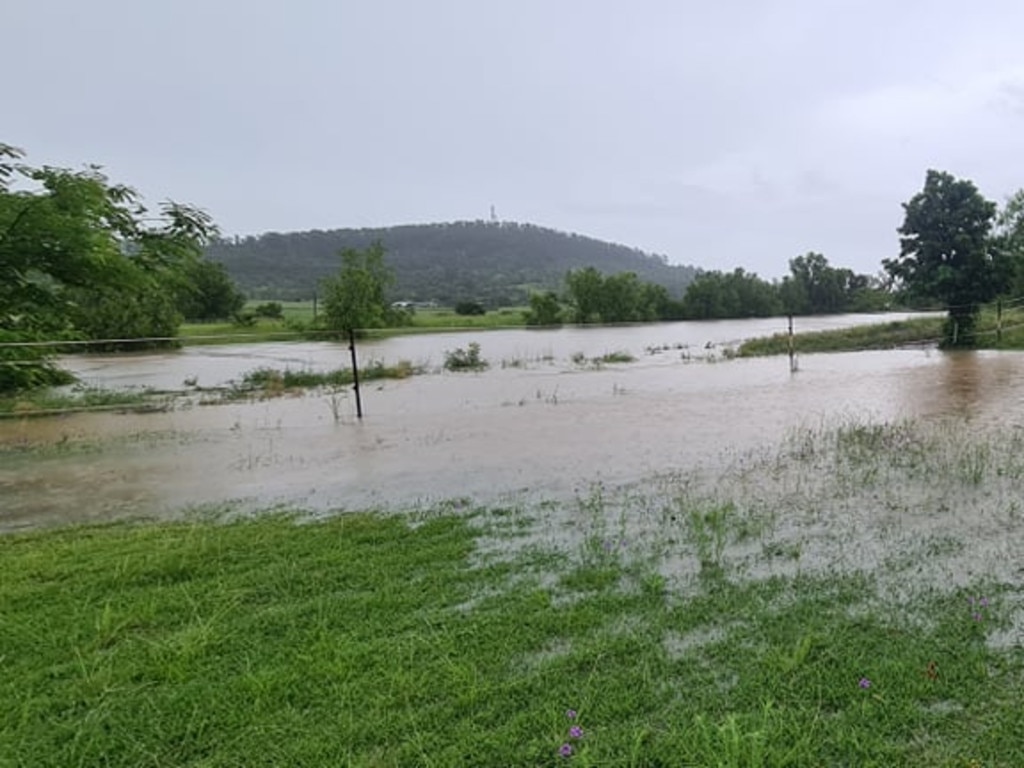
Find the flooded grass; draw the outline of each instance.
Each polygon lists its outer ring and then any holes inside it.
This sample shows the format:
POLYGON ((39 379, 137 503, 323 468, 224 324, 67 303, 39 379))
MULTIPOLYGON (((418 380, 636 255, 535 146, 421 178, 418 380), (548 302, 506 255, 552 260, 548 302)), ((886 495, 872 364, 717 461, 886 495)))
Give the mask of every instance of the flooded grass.
MULTIPOLYGON (((935 344, 941 339, 943 318, 939 317, 924 317, 842 329, 794 334, 793 340, 795 351, 801 353, 833 352, 892 349, 910 345, 935 344)), ((747 357, 788 354, 789 349, 789 337, 782 332, 769 337, 744 341, 735 352, 738 357, 747 357)))
POLYGON ((1024 473, 1024 434, 1012 429, 977 435, 960 423, 850 421, 792 430, 777 447, 736 455, 724 469, 659 476, 636 486, 582 488, 572 502, 510 503, 480 509, 467 499, 405 511, 313 519, 275 514, 246 519, 75 528, 0 537, 0 754, 14 765, 448 765, 842 765, 1015 766, 1024 763, 1024 608, 1019 483, 1024 473))
POLYGON ((85 410, 112 410, 142 412, 164 410, 170 407, 170 399, 166 394, 147 390, 111 390, 87 387, 75 387, 69 391, 49 390, 38 390, 0 397, 0 418, 9 417, 43 416, 85 410))
MULTIPOLYGON (((308 389, 321 388, 335 389, 353 384, 354 378, 352 368, 343 368, 325 372, 306 370, 259 368, 244 374, 239 382, 226 390, 220 392, 213 402, 229 401, 254 397, 275 397, 308 389)), ((414 365, 409 361, 403 360, 391 366, 377 360, 359 368, 360 381, 371 381, 385 379, 401 380, 423 372, 422 368, 414 365)))
MULTIPOLYGON (((944 316, 933 315, 926 317, 912 318, 840 329, 794 334, 793 341, 796 353, 840 352, 893 349, 910 346, 936 346, 943 337, 944 316)), ((974 348, 1015 350, 1024 349, 1024 307, 1009 307, 1000 314, 990 305, 979 313, 974 342, 974 348)), ((773 336, 748 340, 739 345, 735 355, 745 357, 788 354, 789 349, 788 334, 780 333, 773 336)))

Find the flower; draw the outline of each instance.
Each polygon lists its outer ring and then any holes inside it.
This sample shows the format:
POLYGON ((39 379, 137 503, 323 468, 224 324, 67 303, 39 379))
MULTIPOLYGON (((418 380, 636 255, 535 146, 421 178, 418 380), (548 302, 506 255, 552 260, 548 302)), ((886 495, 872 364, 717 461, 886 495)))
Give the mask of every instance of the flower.
POLYGON ((866 677, 862 677, 859 682, 859 687, 862 689, 866 689, 870 688, 872 684, 870 680, 866 677))
POLYGON ((567 743, 563 743, 559 750, 559 754, 564 757, 569 758, 573 753, 573 748, 571 744, 567 743))
POLYGON ((566 710, 566 715, 567 719, 571 720, 575 720, 578 715, 577 711, 572 709, 566 710))
POLYGON ((982 597, 979 601, 979 605, 982 607, 988 607, 989 603, 987 597, 982 597))
POLYGON ((982 615, 979 613, 973 613, 972 617, 974 621, 979 622, 982 620, 982 615))
POLYGON ((571 738, 578 739, 582 738, 584 733, 583 729, 577 725, 573 725, 569 730, 569 734, 571 738))

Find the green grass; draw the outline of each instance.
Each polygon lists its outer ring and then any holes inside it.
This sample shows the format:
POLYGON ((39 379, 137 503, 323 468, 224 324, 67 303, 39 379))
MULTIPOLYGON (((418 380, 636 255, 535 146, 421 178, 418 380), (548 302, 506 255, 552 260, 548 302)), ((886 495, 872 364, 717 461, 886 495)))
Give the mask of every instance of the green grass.
POLYGON ((150 391, 128 390, 108 390, 95 388, 77 387, 67 391, 57 391, 46 389, 28 391, 16 394, 0 396, 0 417, 17 416, 47 415, 54 412, 68 412, 78 410, 131 410, 140 411, 161 410, 168 407, 169 399, 164 395, 150 391))
MULTIPOLYGON (((794 334, 794 345, 796 353, 837 352, 888 349, 917 345, 936 345, 943 337, 944 316, 932 316, 825 331, 794 334)), ((1024 307, 1011 308, 1004 311, 1002 318, 1002 330, 998 331, 996 311, 989 306, 980 313, 976 330, 975 347, 981 349, 1024 349, 1024 307)), ((789 342, 786 334, 776 334, 770 337, 750 340, 740 345, 736 352, 737 356, 746 357, 787 354, 789 342)), ((799 318, 795 321, 799 327, 799 318)))
MULTIPOLYGON (((280 302, 283 306, 284 320, 258 319, 249 327, 227 322, 201 323, 185 323, 178 332, 183 344, 193 345, 265 342, 308 337, 323 338, 330 334, 323 331, 307 330, 313 320, 312 302, 280 302)), ((377 338, 411 334, 466 330, 488 330, 515 327, 525 327, 525 308, 503 308, 478 316, 461 316, 448 309, 419 309, 411 316, 411 325, 389 328, 368 330, 367 335, 377 338)))
POLYGON ((314 522, 274 515, 225 522, 210 515, 180 522, 61 529, 0 537, 0 766, 223 766, 246 765, 464 766, 1016 766, 1024 764, 1024 656, 999 637, 1019 637, 1020 578, 996 575, 1000 561, 981 559, 958 579, 935 574, 978 541, 965 527, 972 519, 1008 532, 992 506, 1024 471, 1019 435, 966 441, 961 430, 858 423, 792 433, 777 451, 711 482, 714 498, 679 478, 619 497, 599 486, 571 503, 483 509, 464 501, 404 514, 352 514, 314 522), (907 519, 945 515, 926 492, 958 507, 934 535, 886 530, 884 519, 897 506, 907 519))
MULTIPOLYGON (((891 349, 914 344, 935 343, 942 337, 942 318, 926 317, 819 332, 797 333, 793 337, 795 352, 802 353, 856 351, 876 349, 891 349)), ((746 357, 787 354, 789 349, 789 340, 787 334, 776 334, 770 337, 746 341, 737 349, 737 356, 746 357)))
MULTIPOLYGON (((352 368, 343 368, 325 372, 286 369, 260 368, 246 373, 237 384, 222 394, 229 400, 244 397, 273 397, 297 390, 324 387, 336 388, 351 385, 354 381, 352 368)), ((384 379, 404 379, 421 372, 420 368, 414 366, 411 362, 403 360, 392 366, 387 366, 379 361, 372 362, 359 368, 360 381, 370 381, 384 379)))

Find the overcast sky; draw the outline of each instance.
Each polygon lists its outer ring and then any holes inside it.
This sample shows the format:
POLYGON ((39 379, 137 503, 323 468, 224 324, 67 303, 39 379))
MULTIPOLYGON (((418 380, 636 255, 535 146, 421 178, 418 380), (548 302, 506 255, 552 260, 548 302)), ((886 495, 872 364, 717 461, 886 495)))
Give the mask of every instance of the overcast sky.
POLYGON ((786 272, 788 259, 810 250, 823 252, 833 264, 875 273, 883 257, 896 255, 902 203, 919 190, 929 167, 972 179, 986 196, 999 202, 1024 184, 1024 4, 1016 0, 850 0, 718 0, 362 0, 174 0, 37 0, 6 3, 0 22, 0 58, 6 75, 0 103, 0 140, 25 149, 31 162, 74 167, 100 163, 114 180, 133 185, 151 202, 169 198, 205 207, 227 235, 488 218, 493 204, 500 219, 529 222, 619 242, 709 269, 747 268, 770 278, 786 272))

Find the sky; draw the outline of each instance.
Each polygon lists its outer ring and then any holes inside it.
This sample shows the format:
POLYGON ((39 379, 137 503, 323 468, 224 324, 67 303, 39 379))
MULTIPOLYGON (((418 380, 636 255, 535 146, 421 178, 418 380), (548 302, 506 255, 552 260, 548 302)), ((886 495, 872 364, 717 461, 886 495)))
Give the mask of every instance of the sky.
POLYGON ((7 74, 0 102, 0 141, 25 149, 30 163, 78 168, 92 162, 154 203, 170 198, 209 210, 226 235, 485 219, 527 222, 617 242, 706 269, 744 268, 770 278, 785 274, 789 258, 814 250, 835 265, 876 274, 882 259, 898 255, 902 204, 922 188, 929 167, 973 180, 987 198, 1000 202, 1024 185, 1024 4, 1014 0, 856 0, 618 0, 289 0, 174 0, 37 0, 7 4, 0 20, 0 61, 7 74))

